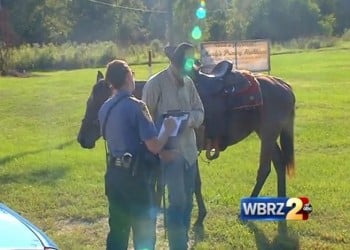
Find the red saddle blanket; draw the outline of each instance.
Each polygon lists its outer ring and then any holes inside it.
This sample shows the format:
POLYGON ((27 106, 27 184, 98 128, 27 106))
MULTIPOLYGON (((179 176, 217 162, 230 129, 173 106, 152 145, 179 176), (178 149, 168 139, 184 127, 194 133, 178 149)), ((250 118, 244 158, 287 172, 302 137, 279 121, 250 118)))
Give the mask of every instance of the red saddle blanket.
POLYGON ((260 85, 257 79, 252 73, 248 71, 244 71, 240 70, 234 72, 236 81, 233 81, 232 90, 231 88, 228 106, 229 105, 231 109, 245 109, 254 108, 263 104, 263 100, 260 85))

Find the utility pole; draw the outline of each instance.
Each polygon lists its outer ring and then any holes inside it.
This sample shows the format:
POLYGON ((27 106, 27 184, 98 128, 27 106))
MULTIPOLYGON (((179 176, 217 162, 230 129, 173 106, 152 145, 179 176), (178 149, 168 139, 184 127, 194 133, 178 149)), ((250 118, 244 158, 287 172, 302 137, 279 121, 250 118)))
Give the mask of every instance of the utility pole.
POLYGON ((173 0, 168 0, 167 3, 167 14, 168 18, 167 23, 167 37, 169 45, 172 46, 174 45, 173 30, 173 0))

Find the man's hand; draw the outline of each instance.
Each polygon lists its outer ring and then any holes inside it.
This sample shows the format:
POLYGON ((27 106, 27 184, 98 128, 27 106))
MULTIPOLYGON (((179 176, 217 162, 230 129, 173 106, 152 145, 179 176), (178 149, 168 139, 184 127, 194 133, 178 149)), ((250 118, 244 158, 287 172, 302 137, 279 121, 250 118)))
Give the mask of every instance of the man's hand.
POLYGON ((164 123, 165 133, 168 135, 172 134, 175 131, 176 127, 176 123, 174 118, 172 117, 167 117, 169 118, 165 118, 163 122, 164 123))
POLYGON ((187 127, 192 128, 196 127, 195 126, 195 122, 193 117, 190 113, 189 118, 187 123, 187 127))

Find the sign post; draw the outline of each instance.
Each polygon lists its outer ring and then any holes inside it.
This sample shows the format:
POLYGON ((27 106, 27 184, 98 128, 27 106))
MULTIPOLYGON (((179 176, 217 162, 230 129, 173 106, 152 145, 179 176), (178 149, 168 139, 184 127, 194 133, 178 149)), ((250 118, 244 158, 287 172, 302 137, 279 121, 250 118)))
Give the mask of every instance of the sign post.
POLYGON ((151 77, 152 73, 152 50, 149 50, 148 53, 148 63, 149 73, 149 77, 151 77))

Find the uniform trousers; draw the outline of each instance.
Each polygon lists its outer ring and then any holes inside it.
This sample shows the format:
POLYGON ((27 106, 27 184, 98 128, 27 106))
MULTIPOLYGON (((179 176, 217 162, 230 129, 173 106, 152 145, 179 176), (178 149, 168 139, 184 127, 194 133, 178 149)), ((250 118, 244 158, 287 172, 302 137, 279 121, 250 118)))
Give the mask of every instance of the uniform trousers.
POLYGON ((105 177, 105 189, 109 204, 109 224, 110 230, 107 237, 106 248, 108 250, 124 250, 128 249, 128 245, 130 230, 132 228, 133 236, 134 249, 152 250, 154 249, 156 237, 156 211, 152 208, 154 191, 152 190, 151 186, 142 175, 132 176, 129 170, 121 168, 112 167, 108 167, 105 177))

